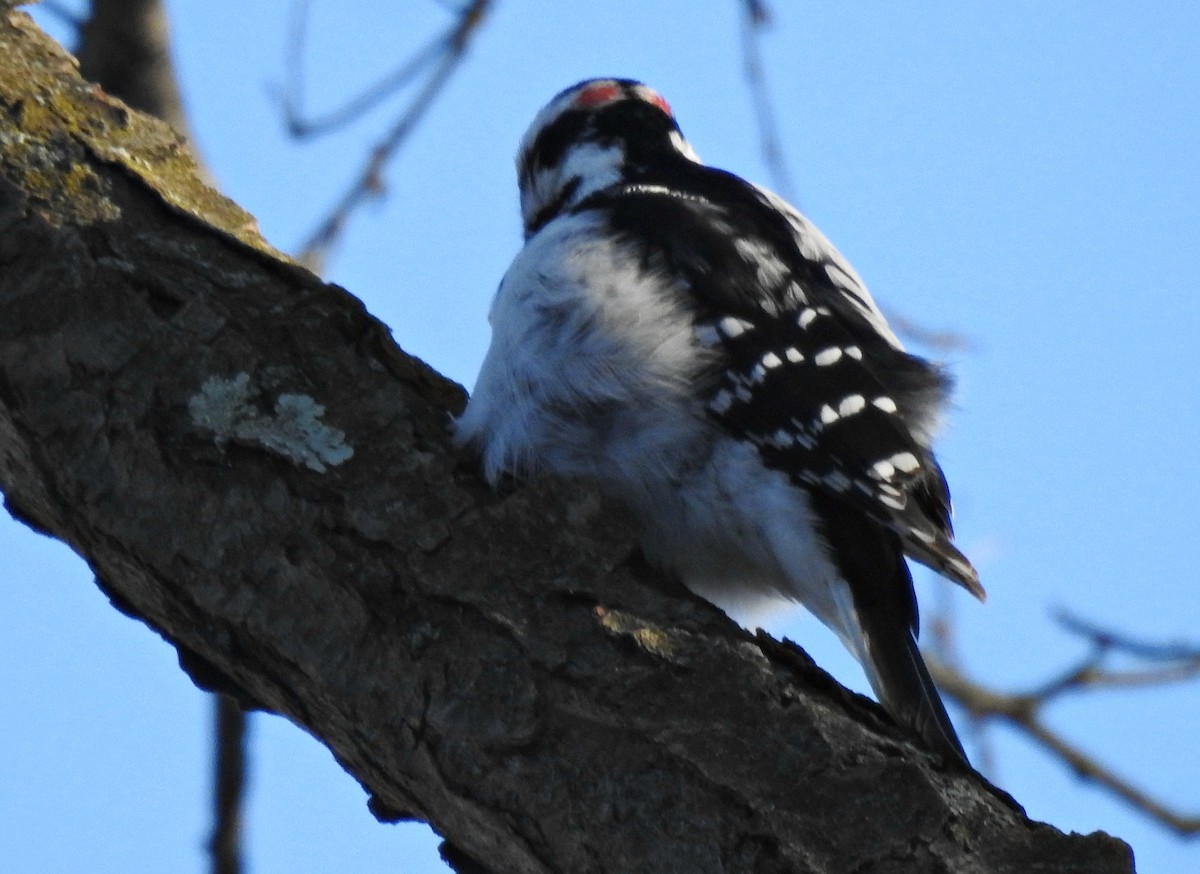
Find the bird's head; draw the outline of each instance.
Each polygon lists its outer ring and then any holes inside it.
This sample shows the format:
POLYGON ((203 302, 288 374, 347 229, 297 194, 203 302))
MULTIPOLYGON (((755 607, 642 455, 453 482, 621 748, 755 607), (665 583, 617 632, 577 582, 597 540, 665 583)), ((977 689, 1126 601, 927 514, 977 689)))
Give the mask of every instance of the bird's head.
POLYGON ((583 81, 559 93, 538 114, 522 140, 517 160, 523 222, 527 239, 556 216, 596 192, 616 184, 644 181, 652 170, 666 162, 698 159, 682 135, 668 103, 654 90, 633 80, 608 78, 583 81))

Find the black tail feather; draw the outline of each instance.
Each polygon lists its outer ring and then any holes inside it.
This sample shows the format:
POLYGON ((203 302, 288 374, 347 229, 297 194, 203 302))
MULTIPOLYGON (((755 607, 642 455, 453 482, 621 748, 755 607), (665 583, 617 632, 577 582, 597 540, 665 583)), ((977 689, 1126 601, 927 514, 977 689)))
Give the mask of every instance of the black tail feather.
POLYGON ((918 612, 912 580, 898 535, 832 497, 813 492, 811 499, 839 572, 848 585, 853 603, 853 624, 857 624, 860 639, 857 653, 880 701, 895 719, 921 737, 930 749, 965 764, 970 764, 917 646, 918 612))
POLYGON ((918 734, 931 750, 969 765, 969 761, 911 632, 903 627, 868 627, 874 623, 866 622, 863 629, 871 664, 868 668, 874 675, 876 691, 885 707, 896 720, 918 734))

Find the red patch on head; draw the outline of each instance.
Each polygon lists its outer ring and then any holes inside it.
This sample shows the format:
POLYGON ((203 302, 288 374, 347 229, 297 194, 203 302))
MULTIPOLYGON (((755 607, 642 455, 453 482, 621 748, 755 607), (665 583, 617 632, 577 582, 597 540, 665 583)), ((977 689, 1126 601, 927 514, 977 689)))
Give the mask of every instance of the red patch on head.
POLYGON ((655 93, 649 98, 649 102, 660 109, 669 116, 673 117, 673 112, 668 102, 661 96, 655 93))
POLYGON ((573 101, 574 107, 585 108, 604 104, 615 100, 621 96, 622 91, 619 85, 611 82, 607 83, 597 83, 589 86, 579 93, 573 101))

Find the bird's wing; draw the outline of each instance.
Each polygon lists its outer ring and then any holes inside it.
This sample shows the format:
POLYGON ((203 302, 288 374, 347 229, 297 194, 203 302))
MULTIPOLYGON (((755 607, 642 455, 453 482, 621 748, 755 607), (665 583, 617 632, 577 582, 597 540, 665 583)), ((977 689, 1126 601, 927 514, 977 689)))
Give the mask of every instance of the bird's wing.
POLYGON ((585 209, 602 205, 614 232, 632 246, 641 246, 646 267, 683 280, 679 293, 694 296, 697 338, 715 352, 712 378, 705 387, 708 412, 729 432, 756 445, 766 465, 784 472, 797 484, 848 504, 896 533, 906 553, 982 597, 976 571, 952 543, 949 491, 929 444, 939 411, 949 391, 949 380, 939 368, 903 350, 866 289, 843 258, 814 227, 783 202, 730 174, 700 167, 707 174, 700 184, 619 186, 581 205, 585 209))

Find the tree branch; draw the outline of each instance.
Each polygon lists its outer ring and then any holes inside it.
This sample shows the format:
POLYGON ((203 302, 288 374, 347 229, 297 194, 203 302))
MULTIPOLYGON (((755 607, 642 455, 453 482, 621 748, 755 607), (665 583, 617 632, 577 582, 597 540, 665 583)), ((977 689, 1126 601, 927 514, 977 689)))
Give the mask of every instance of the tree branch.
POLYGON ((92 0, 90 13, 80 27, 80 42, 78 53, 82 76, 96 82, 134 108, 160 117, 182 135, 189 136, 186 114, 170 53, 168 20, 160 0, 92 0))
MULTIPOLYGON (((189 136, 189 144, 205 182, 211 179, 188 133, 183 102, 171 57, 166 14, 160 0, 92 0, 90 17, 79 25, 80 38, 77 51, 81 74, 132 107, 166 121, 178 133, 189 136)), ((214 731, 213 764, 213 829, 208 845, 211 871, 215 874, 239 874, 242 870, 242 814, 248 716, 228 695, 212 694, 214 731)))
POLYGON ((1200 674, 1200 650, 1183 644, 1167 645, 1138 641, 1101 629, 1060 611, 1059 621, 1065 628, 1089 640, 1093 650, 1077 664, 1026 692, 1006 693, 987 688, 967 677, 953 660, 927 656, 928 668, 940 688, 969 712, 977 724, 997 719, 1010 723, 1056 757, 1080 777, 1103 786, 1127 804, 1182 836, 1200 835, 1200 817, 1177 812, 1118 774, 1115 770, 1077 747, 1043 721, 1044 709, 1063 695, 1116 687, 1143 687, 1190 680, 1200 674), (1114 651, 1159 664, 1154 669, 1114 671, 1104 666, 1105 657, 1114 651))
POLYGON ((230 696, 222 694, 211 695, 216 729, 214 738, 213 773, 214 786, 213 799, 213 830, 209 841, 210 871, 214 874, 240 874, 244 869, 242 862, 242 814, 246 776, 245 768, 247 715, 230 696))
POLYGON ((303 120, 300 109, 303 81, 301 66, 306 2, 302 1, 293 11, 296 17, 289 52, 289 85, 284 104, 288 127, 296 137, 313 135, 347 123, 377 104, 380 100, 406 85, 420 72, 431 67, 419 90, 380 141, 370 150, 358 175, 300 248, 299 262, 319 274, 331 249, 355 210, 368 199, 385 190, 384 171, 388 163, 407 140, 462 62, 472 38, 483 22, 491 5, 491 0, 473 0, 456 13, 456 21, 447 31, 416 53, 396 70, 339 111, 315 122, 303 120))
POLYGON ((84 555, 116 607, 144 621, 173 643, 192 678, 305 726, 372 792, 376 816, 429 820, 462 854, 496 872, 934 871, 1123 873, 1133 869, 1128 847, 1106 835, 1068 836, 1026 819, 1019 807, 976 775, 948 769, 917 748, 870 702, 842 690, 792 646, 741 631, 715 610, 629 558, 632 539, 623 515, 580 486, 545 480, 496 498, 451 453, 446 425, 464 392, 394 346, 387 330, 347 294, 289 263, 259 239, 248 216, 197 184, 186 152, 161 125, 131 112, 77 79, 72 63, 19 12, 0 12, 0 476, 9 511, 84 555))
POLYGON ((760 48, 762 34, 771 22, 771 14, 764 0, 742 0, 742 50, 743 72, 752 100, 752 105, 758 125, 761 149, 774 189, 788 201, 795 201, 794 189, 780 143, 777 119, 768 92, 760 48))

